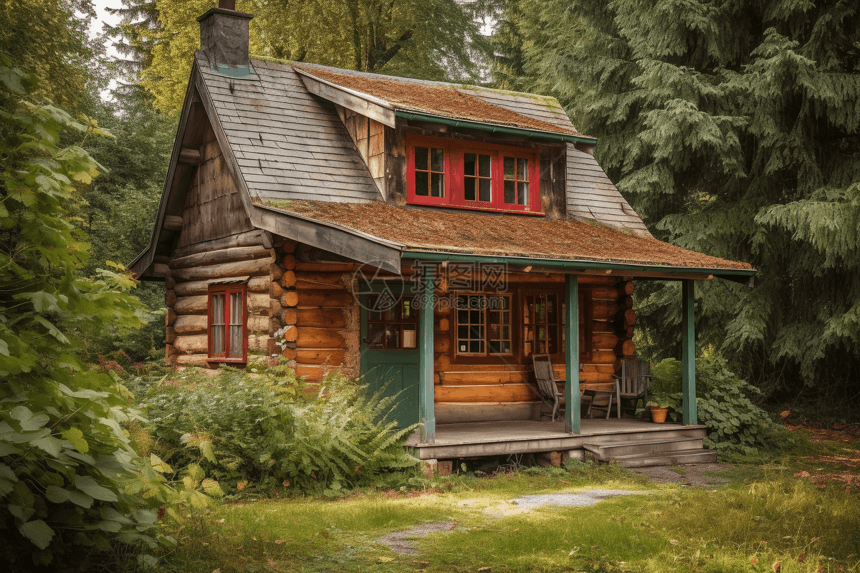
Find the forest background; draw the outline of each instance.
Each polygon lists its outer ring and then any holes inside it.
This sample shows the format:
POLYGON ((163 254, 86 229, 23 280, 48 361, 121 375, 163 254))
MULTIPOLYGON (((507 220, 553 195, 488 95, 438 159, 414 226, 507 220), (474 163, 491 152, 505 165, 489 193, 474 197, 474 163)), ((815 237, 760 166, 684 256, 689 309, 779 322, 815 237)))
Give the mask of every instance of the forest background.
MULTIPOLYGON (((272 58, 307 61, 386 74, 479 84, 558 97, 580 131, 597 137, 596 158, 657 238, 709 254, 752 263, 759 271, 754 289, 721 280, 705 284, 696 294, 699 351, 724 356, 737 374, 761 388, 767 401, 822 407, 835 415, 852 417, 860 400, 860 128, 860 14, 855 3, 843 1, 583 0, 313 0, 239 0, 237 8, 255 15, 251 25, 251 52, 272 58)), ((64 217, 78 229, 91 254, 75 273, 94 279, 109 261, 127 263, 147 245, 159 200, 193 52, 199 42, 197 16, 217 3, 213 0, 116 0, 108 9, 120 23, 92 36, 98 26, 93 0, 0 0, 0 52, 18 69, 42 78, 34 95, 95 123, 114 137, 87 136, 80 146, 100 164, 100 176, 76 187, 64 217), (106 55, 105 45, 114 45, 120 57, 106 55)), ((123 350, 135 363, 160 358, 163 347, 163 286, 141 282, 133 292, 146 306, 137 312, 144 329, 89 329, 76 351, 90 364, 123 350)), ((678 285, 650 282, 639 287, 636 304, 644 329, 637 345, 640 355, 653 360, 680 355, 678 285)))

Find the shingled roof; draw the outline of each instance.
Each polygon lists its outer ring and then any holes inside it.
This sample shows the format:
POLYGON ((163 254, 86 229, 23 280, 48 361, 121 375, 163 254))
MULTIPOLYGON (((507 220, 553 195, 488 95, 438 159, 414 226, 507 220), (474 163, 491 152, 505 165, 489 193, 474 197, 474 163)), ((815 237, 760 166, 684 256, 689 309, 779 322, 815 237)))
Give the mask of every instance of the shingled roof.
POLYGON ((176 246, 183 225, 183 206, 196 167, 194 151, 201 145, 204 129, 211 129, 236 188, 233 192, 244 213, 225 212, 223 216, 244 218, 248 226, 394 272, 398 271, 403 257, 432 251, 470 257, 497 255, 547 260, 546 265, 627 272, 635 269, 639 276, 675 276, 675 268, 696 269, 696 279, 710 273, 730 278, 753 273, 748 265, 702 255, 652 239, 638 214, 627 203, 589 152, 596 140, 578 132, 555 98, 457 84, 384 76, 303 63, 265 61, 248 57, 247 26, 250 15, 215 7, 201 17, 201 34, 208 34, 194 62, 156 223, 149 246, 129 265, 137 276, 165 277, 164 261, 176 246), (369 118, 390 128, 438 123, 458 129, 478 130, 567 146, 563 159, 566 165, 566 220, 389 205, 383 197, 343 120, 344 109, 369 118))
POLYGON ((353 142, 335 111, 308 92, 290 65, 253 60, 254 75, 236 78, 215 73, 208 64, 198 62, 198 68, 211 98, 225 135, 240 167, 250 194, 258 199, 353 201, 367 201, 381 198, 368 171, 354 147, 353 142))
MULTIPOLYGON (((395 107, 437 115, 562 134, 579 134, 556 99, 473 86, 393 77, 339 69, 305 63, 294 64, 252 60, 253 75, 242 78, 233 78, 214 72, 208 65, 199 65, 201 76, 211 96, 214 107, 252 196, 261 200, 317 200, 341 202, 363 202, 381 198, 363 162, 354 149, 353 143, 334 109, 309 93, 295 70, 301 71, 327 82, 380 99, 395 107)), ((649 235, 647 228, 591 155, 576 150, 572 144, 567 145, 567 206, 569 216, 649 235)))

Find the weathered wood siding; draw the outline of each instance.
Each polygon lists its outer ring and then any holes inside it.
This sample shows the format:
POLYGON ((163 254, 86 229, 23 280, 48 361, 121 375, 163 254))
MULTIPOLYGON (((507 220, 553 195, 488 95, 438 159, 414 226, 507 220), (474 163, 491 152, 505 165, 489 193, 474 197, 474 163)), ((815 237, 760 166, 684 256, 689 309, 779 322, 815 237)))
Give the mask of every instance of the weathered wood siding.
POLYGON ((249 231, 253 229, 242 204, 237 187, 228 168, 211 126, 207 122, 202 139, 200 164, 192 175, 182 217, 183 221, 182 230, 177 244, 179 248, 198 243, 249 231))
POLYGON ((334 105, 337 111, 354 143, 356 148, 367 167, 382 197, 386 197, 385 158, 385 146, 384 142, 385 126, 379 122, 339 105, 334 105))

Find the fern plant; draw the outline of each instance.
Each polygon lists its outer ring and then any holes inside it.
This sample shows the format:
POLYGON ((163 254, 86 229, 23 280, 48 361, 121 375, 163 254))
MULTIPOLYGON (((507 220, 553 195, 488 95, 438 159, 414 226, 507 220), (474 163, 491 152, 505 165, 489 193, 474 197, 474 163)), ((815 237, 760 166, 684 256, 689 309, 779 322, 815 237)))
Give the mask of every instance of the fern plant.
MULTIPOLYGON (((315 395, 309 394, 307 385, 283 364, 273 367, 259 366, 248 371, 228 370, 211 379, 192 369, 182 373, 171 373, 151 384, 143 401, 150 421, 149 430, 157 439, 158 453, 174 465, 200 464, 209 475, 226 485, 238 488, 250 483, 265 489, 282 484, 298 490, 335 494, 344 488, 368 482, 382 472, 416 465, 418 461, 403 449, 405 438, 415 427, 398 429, 396 421, 388 419, 400 395, 386 397, 384 388, 371 394, 361 383, 350 380, 339 371, 328 374, 315 395)), ((144 385, 146 380, 138 379, 136 385, 144 385)))

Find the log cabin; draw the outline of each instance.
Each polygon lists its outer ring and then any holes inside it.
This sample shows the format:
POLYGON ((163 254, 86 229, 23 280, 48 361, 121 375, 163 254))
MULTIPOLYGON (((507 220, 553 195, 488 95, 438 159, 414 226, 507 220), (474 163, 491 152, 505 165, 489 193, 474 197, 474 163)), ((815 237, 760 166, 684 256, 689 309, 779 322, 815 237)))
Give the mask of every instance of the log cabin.
POLYGON ((555 98, 464 85, 383 76, 304 63, 250 58, 248 44, 250 15, 236 11, 229 1, 199 17, 202 44, 195 56, 151 243, 129 266, 138 278, 166 283, 166 358, 169 364, 209 367, 286 359, 298 375, 317 382, 334 369, 402 394, 393 416, 401 424, 419 423, 420 431, 411 442, 425 459, 558 451, 580 456, 591 445, 684 442, 666 448, 694 452, 705 432, 697 423, 695 401, 694 284, 711 279, 750 282, 755 271, 747 264, 705 255, 656 240, 594 159, 595 138, 579 133, 555 98), (634 284, 644 280, 682 281, 684 425, 657 425, 631 419, 582 419, 579 388, 613 389, 623 359, 634 355, 634 284), (532 356, 549 354, 568 406, 561 423, 541 420, 541 400, 535 389, 532 356))

